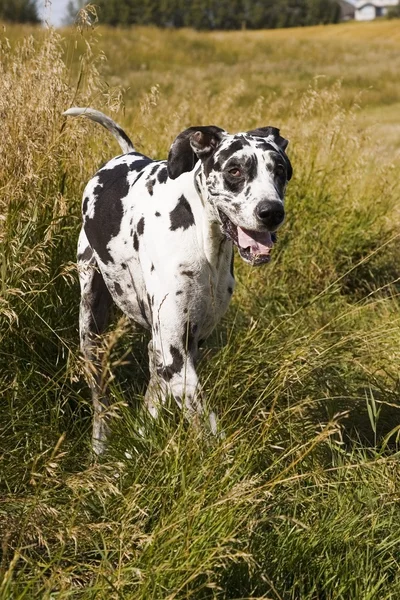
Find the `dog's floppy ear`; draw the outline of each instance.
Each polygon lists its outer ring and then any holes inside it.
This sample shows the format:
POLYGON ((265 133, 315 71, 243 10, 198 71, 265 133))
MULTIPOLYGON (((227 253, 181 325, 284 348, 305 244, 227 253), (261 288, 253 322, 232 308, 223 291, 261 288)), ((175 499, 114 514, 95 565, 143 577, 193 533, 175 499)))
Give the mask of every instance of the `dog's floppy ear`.
POLYGON ((257 137, 273 138, 273 142, 277 145, 281 152, 285 160, 287 167, 287 180, 291 179, 293 172, 291 164, 289 159, 286 154, 286 149, 289 143, 289 141, 280 135, 280 129, 273 127, 269 126, 255 129, 247 132, 247 134, 257 137))
POLYGON ((199 158, 203 159, 211 155, 216 149, 221 141, 225 131, 219 127, 213 126, 199 126, 197 127, 191 127, 180 133, 173 143, 170 149, 167 162, 168 174, 171 179, 175 179, 185 172, 191 171, 199 158))

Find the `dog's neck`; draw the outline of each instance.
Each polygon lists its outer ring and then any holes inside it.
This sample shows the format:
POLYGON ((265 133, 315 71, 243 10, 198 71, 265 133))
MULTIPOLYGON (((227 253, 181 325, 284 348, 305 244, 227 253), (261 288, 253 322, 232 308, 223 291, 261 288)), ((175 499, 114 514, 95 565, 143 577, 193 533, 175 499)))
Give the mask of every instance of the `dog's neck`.
POLYGON ((201 205, 198 216, 201 220, 203 226, 198 230, 201 231, 203 249, 211 267, 218 269, 221 263, 221 255, 226 254, 231 255, 233 243, 222 233, 221 225, 218 214, 209 197, 206 182, 206 177, 203 169, 203 165, 200 163, 195 166, 193 171, 194 185, 201 205))

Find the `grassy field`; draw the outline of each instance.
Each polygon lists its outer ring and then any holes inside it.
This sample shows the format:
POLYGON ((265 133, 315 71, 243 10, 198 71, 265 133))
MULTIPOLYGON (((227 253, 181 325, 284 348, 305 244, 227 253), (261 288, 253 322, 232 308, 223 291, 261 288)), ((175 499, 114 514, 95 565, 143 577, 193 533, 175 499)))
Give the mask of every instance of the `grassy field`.
POLYGON ((8 27, 1 33, 0 90, 0 285, 0 599, 135 599, 397 600, 400 596, 400 512, 399 411, 400 317, 399 298, 400 22, 382 22, 262 32, 206 33, 149 29, 51 32, 25 27, 8 27), (191 124, 214 124, 234 131, 275 124, 290 141, 289 151, 294 170, 287 197, 287 218, 269 266, 253 269, 236 259, 237 287, 228 315, 205 345, 199 370, 209 404, 216 409, 227 437, 219 441, 187 426, 174 408, 156 423, 150 422, 140 405, 148 377, 145 334, 130 331, 117 313, 117 333, 107 335, 108 373, 117 413, 109 450, 101 462, 92 463, 90 449, 91 406, 78 346, 77 322, 79 297, 74 251, 80 223, 80 200, 84 184, 99 165, 119 150, 99 127, 82 119, 67 121, 60 114, 71 105, 89 105, 107 112, 123 125, 142 152, 164 158, 175 135, 191 124))

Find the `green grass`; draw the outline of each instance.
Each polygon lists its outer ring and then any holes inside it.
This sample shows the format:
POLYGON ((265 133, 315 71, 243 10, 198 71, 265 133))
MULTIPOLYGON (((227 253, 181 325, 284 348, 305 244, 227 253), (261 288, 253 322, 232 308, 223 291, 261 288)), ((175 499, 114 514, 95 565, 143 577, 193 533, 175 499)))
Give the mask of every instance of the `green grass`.
POLYGON ((51 33, 28 28, 8 28, 1 36, 0 87, 0 185, 1 253, 0 276, 0 599, 147 599, 396 600, 400 597, 399 376, 400 351, 398 170, 400 165, 398 115, 400 84, 392 74, 398 71, 398 43, 393 22, 268 32, 206 33, 144 29, 51 33), (269 266, 253 270, 236 258, 237 287, 228 315, 205 345, 199 370, 209 405, 216 409, 226 436, 219 440, 187 425, 174 405, 155 423, 146 415, 141 402, 148 378, 145 333, 129 330, 123 321, 108 336, 109 370, 116 413, 109 450, 99 464, 92 463, 90 451, 91 406, 78 347, 77 321, 79 297, 75 260, 82 188, 92 173, 117 150, 103 131, 82 119, 65 122, 60 114, 71 105, 91 105, 115 116, 145 153, 164 158, 174 137, 188 125, 213 123, 235 131, 272 124, 287 138, 295 174, 287 192, 287 218, 269 266))

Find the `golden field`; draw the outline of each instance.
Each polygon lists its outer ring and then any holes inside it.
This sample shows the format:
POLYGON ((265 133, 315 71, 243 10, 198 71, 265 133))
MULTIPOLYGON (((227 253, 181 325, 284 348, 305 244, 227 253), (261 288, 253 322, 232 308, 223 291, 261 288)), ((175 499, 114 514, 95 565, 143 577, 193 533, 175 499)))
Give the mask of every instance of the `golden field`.
POLYGON ((288 30, 204 33, 146 28, 47 31, 30 27, 5 26, 1 35, 0 88, 0 238, 1 242, 0 355, 0 599, 135 599, 395 600, 400 596, 399 557, 400 525, 399 417, 400 311, 399 301, 400 25, 396 20, 288 30), (85 181, 119 149, 102 129, 82 119, 65 120, 60 114, 72 105, 91 106, 108 113, 124 127, 140 150, 153 157, 165 157, 174 136, 191 124, 214 124, 234 132, 267 125, 277 126, 288 140, 294 175, 288 189, 287 214, 270 266, 253 270, 236 259, 237 288, 227 316, 205 346, 200 371, 208 401, 216 409, 227 437, 219 441, 187 426, 174 408, 156 423, 148 421, 141 406, 147 379, 145 335, 130 331, 117 315, 117 333, 107 336, 107 372, 118 413, 108 451, 99 463, 92 463, 90 451, 90 399, 79 354, 77 326, 79 295, 74 254, 80 222, 80 200, 85 181))

